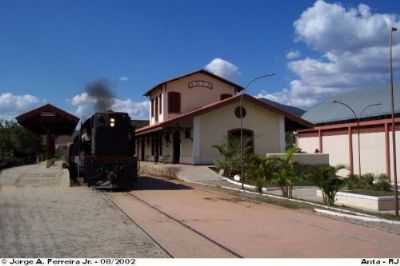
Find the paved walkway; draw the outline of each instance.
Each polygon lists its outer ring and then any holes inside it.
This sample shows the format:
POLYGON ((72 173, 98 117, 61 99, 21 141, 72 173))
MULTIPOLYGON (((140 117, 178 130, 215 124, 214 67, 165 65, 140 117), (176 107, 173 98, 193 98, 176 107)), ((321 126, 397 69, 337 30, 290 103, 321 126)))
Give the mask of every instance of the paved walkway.
POLYGON ((112 203, 107 194, 100 193, 84 187, 69 187, 68 175, 58 165, 48 169, 43 165, 30 165, 4 170, 0 175, 0 257, 152 257, 166 257, 167 255, 159 246, 112 203))

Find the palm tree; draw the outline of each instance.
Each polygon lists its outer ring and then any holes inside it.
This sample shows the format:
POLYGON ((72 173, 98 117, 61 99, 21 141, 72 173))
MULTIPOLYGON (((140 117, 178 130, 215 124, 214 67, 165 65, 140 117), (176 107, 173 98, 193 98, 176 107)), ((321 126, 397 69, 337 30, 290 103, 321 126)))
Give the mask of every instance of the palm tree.
POLYGON ((345 183, 344 179, 339 178, 337 174, 339 170, 345 169, 345 166, 341 165, 335 167, 327 165, 323 165, 319 166, 311 167, 308 174, 309 178, 313 181, 313 183, 321 189, 324 203, 329 206, 334 206, 336 195, 339 190, 344 187, 345 183))
POLYGON ((280 187, 282 192, 282 195, 288 198, 292 198, 293 185, 301 179, 301 175, 297 171, 296 163, 293 161, 293 157, 296 152, 298 152, 298 147, 291 147, 286 151, 285 155, 281 158, 273 158, 274 163, 274 170, 272 178, 280 187))
POLYGON ((232 176, 240 172, 240 147, 239 142, 235 141, 226 141, 226 142, 220 145, 215 145, 212 147, 216 148, 221 156, 221 159, 215 161, 214 163, 217 169, 221 170, 221 168, 224 172, 224 176, 232 176))

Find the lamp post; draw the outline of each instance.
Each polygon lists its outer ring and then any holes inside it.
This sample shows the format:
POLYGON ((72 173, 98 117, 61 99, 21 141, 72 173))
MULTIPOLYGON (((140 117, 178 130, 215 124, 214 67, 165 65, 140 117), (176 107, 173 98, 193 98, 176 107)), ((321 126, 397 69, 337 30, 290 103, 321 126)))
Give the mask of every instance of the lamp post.
POLYGON ((243 143, 243 120, 244 116, 243 111, 243 100, 244 92, 249 88, 252 83, 256 81, 261 79, 270 77, 275 75, 275 73, 268 73, 270 74, 266 74, 258 76, 249 81, 242 91, 240 97, 239 102, 240 124, 240 156, 241 166, 240 173, 240 177, 242 188, 243 191, 244 189, 244 173, 243 156, 244 158, 243 150, 244 146, 243 143))
POLYGON ((393 27, 391 27, 390 32, 389 48, 390 74, 390 82, 391 104, 391 119, 392 129, 393 161, 393 175, 394 183, 395 205, 395 212, 396 216, 399 216, 399 199, 398 190, 397 169, 396 146, 395 126, 394 93, 393 67, 392 46, 393 48, 393 32, 397 31, 397 28, 393 27))
POLYGON ((371 104, 365 106, 357 116, 356 112, 350 106, 340 101, 336 100, 335 100, 331 103, 339 104, 343 105, 353 113, 355 120, 356 118, 357 128, 357 139, 358 163, 358 173, 360 177, 362 173, 361 170, 361 157, 360 138, 360 119, 362 116, 365 110, 366 110, 371 107, 383 105, 381 103, 371 104))

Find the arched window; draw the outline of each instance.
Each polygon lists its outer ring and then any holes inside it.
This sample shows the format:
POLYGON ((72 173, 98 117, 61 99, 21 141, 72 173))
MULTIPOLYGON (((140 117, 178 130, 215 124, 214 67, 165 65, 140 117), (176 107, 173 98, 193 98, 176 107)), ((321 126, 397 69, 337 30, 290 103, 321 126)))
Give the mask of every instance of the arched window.
MULTIPOLYGON (((243 129, 243 149, 245 154, 250 154, 254 153, 254 134, 252 130, 248 129, 243 129)), ((241 129, 239 128, 237 129, 233 129, 228 131, 228 142, 239 146, 240 148, 241 133, 241 129)))
POLYGON ((181 96, 179 92, 168 92, 168 112, 171 113, 180 113, 181 111, 181 96))

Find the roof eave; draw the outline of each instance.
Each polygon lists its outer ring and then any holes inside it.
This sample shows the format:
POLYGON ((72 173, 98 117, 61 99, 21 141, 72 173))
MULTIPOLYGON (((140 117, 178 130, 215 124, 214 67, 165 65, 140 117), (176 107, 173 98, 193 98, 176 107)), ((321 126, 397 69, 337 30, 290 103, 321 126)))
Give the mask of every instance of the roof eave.
POLYGON ((247 99, 271 111, 277 112, 283 114, 285 118, 290 120, 300 125, 305 128, 310 128, 314 126, 313 124, 297 116, 286 111, 261 101, 256 98, 246 94, 239 94, 238 95, 216 102, 209 105, 193 111, 183 114, 174 118, 157 124, 152 126, 148 126, 147 128, 141 128, 135 131, 141 134, 151 133, 149 132, 154 128, 159 127, 163 127, 170 124, 178 121, 179 120, 203 114, 226 104, 236 101, 238 101, 241 96, 242 95, 247 99))

